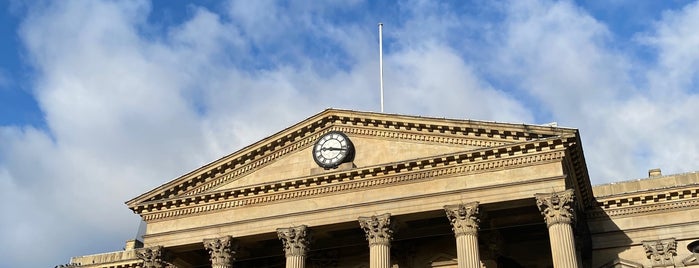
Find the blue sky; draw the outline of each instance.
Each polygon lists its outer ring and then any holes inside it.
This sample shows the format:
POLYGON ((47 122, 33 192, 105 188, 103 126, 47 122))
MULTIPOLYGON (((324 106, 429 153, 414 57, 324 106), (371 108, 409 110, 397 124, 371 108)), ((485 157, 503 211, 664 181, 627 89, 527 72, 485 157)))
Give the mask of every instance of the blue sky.
POLYGON ((535 124, 554 123, 580 129, 592 182, 596 184, 646 177, 648 168, 661 168, 665 174, 699 171, 699 125, 695 116, 699 110, 699 4, 694 1, 550 1, 546 0, 490 1, 287 1, 58 1, 0 1, 0 161, 0 207, 6 216, 0 224, 0 236, 14 245, 0 252, 0 267, 49 267, 67 262, 71 256, 119 250, 125 240, 133 238, 140 220, 124 207, 123 202, 187 172, 330 107, 371 111, 379 111, 377 22, 384 22, 386 111, 392 113, 535 124))

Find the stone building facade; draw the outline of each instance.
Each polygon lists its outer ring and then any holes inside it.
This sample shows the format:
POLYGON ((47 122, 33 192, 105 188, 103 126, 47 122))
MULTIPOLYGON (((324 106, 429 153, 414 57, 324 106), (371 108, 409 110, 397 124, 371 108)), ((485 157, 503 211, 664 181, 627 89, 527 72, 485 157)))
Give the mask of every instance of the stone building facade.
POLYGON ((338 267, 356 268, 431 267, 699 267, 699 173, 663 176, 654 170, 648 179, 591 186, 578 130, 569 128, 421 117, 328 109, 247 147, 199 168, 126 202, 127 206, 148 224, 143 241, 130 241, 125 250, 73 258, 63 267, 146 267, 285 267, 289 268, 338 267))

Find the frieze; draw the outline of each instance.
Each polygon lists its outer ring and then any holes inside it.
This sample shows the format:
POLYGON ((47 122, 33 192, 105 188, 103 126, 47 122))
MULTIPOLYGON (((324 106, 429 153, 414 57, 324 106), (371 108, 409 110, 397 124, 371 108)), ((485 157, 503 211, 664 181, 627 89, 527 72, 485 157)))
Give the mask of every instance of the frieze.
MULTIPOLYGON (((421 163, 429 168, 407 165, 402 167, 409 171, 384 175, 389 169, 394 172, 400 167, 382 168, 377 167, 360 171, 351 171, 323 176, 277 183, 273 184, 274 188, 261 186, 243 189, 235 189, 227 190, 229 194, 217 193, 208 195, 201 198, 191 198, 181 201, 180 205, 167 204, 159 210, 171 208, 170 211, 159 212, 155 206, 141 209, 143 219, 147 221, 165 218, 244 206, 268 202, 275 202, 284 200, 358 189, 390 184, 407 183, 442 176, 453 176, 465 174, 472 174, 516 166, 523 166, 562 159, 565 155, 564 149, 559 149, 548 152, 542 152, 538 154, 507 158, 496 158, 492 160, 472 163, 458 159, 461 164, 445 166, 446 159, 437 161, 421 163), (208 200, 219 200, 214 203, 205 204, 208 200), (196 206, 189 205, 196 202, 204 204, 196 206), (176 209, 180 206, 189 206, 185 208, 176 209), (439 162, 439 167, 435 165, 439 162)), ((456 158, 449 161, 457 161, 456 158)))
POLYGON ((465 174, 472 174, 516 166, 523 166, 562 159, 565 155, 563 148, 553 151, 545 152, 535 155, 526 155, 509 158, 496 158, 490 161, 472 163, 468 161, 458 160, 462 164, 444 166, 446 160, 422 163, 429 168, 407 165, 403 167, 406 171, 384 175, 388 170, 395 172, 401 167, 379 167, 367 169, 360 171, 350 171, 338 174, 331 174, 326 176, 302 179, 272 184, 274 187, 255 186, 251 188, 229 190, 228 194, 220 193, 210 194, 200 198, 193 198, 171 201, 160 208, 153 207, 143 208, 140 212, 146 221, 191 214, 269 202, 275 202, 291 199, 358 189, 390 184, 408 183, 443 176, 453 176, 465 174), (219 200, 215 203, 205 203, 209 200, 219 200), (431 167, 438 162, 442 162, 439 166, 431 167), (169 211, 157 212, 164 209, 172 209, 169 211), (205 204, 192 206, 196 202, 205 204), (189 206, 185 208, 176 209, 181 206, 189 206), (173 205, 176 201, 179 205, 173 205))

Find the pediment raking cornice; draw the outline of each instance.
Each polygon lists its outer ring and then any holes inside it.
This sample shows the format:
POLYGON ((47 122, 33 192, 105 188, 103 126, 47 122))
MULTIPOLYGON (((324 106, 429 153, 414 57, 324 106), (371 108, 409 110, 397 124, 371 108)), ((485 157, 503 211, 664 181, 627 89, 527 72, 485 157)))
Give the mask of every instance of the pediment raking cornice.
POLYGON ((402 139, 440 143, 452 143, 484 147, 498 146, 508 142, 512 143, 568 134, 576 135, 578 130, 565 128, 464 120, 460 120, 386 114, 328 109, 303 121, 242 149, 193 171, 127 202, 130 209, 141 203, 170 198, 177 196, 198 194, 274 161, 284 155, 307 147, 323 133, 333 129, 347 132, 357 135, 364 135, 394 139, 402 139))

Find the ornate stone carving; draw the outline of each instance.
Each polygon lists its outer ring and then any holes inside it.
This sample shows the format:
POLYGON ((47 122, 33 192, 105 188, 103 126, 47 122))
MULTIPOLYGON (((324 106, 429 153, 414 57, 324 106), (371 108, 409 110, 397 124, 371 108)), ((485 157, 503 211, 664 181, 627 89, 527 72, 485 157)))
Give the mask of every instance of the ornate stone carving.
POLYGON ((283 228, 277 229, 278 237, 283 243, 285 254, 287 256, 301 256, 305 257, 307 253, 309 243, 307 225, 302 225, 297 227, 283 228))
POLYGON ((229 268, 233 267, 232 264, 235 259, 234 255, 237 249, 237 244, 231 236, 224 236, 224 237, 209 239, 204 239, 203 242, 205 248, 209 253, 211 263, 212 267, 221 268, 229 268))
POLYGON ((477 218, 478 212, 479 214, 478 202, 472 202, 467 204, 452 205, 448 205, 444 206, 445 211, 454 232, 455 236, 466 235, 477 235, 479 226, 479 219, 477 218))
POLYGON ((552 225, 561 223, 566 224, 571 224, 574 219, 574 212, 572 205, 574 198, 573 189, 569 189, 561 192, 539 194, 535 194, 537 205, 546 222, 549 227, 552 225))
POLYGON ((643 246, 647 257, 651 263, 651 267, 657 267, 674 266, 674 258, 677 254, 677 243, 674 237, 668 239, 657 240, 649 241, 642 241, 643 246))
POLYGON ((364 230, 366 234, 366 238, 369 242, 370 245, 377 244, 389 245, 392 238, 393 232, 389 213, 380 215, 368 217, 359 217, 360 227, 364 230))
POLYGON ((168 267, 168 262, 165 260, 169 257, 162 246, 153 246, 155 247, 144 248, 137 250, 136 254, 139 259, 143 260, 143 268, 164 268, 168 267))

